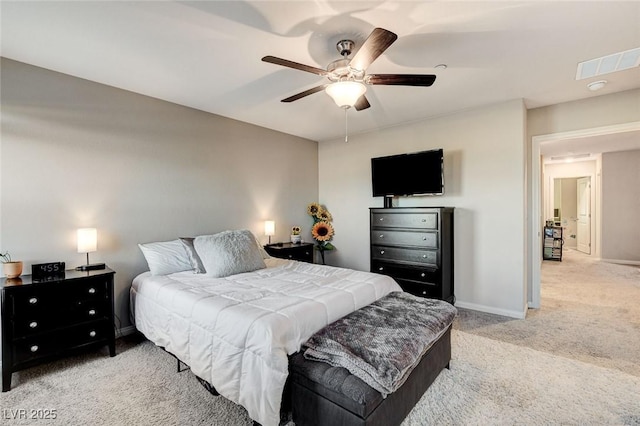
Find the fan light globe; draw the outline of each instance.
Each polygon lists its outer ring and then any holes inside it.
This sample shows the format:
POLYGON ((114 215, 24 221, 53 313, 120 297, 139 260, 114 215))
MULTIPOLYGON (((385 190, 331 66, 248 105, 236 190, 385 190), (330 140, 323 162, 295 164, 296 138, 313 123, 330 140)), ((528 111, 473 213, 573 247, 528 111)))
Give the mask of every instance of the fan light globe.
POLYGON ((346 108, 353 107, 358 100, 366 91, 366 86, 360 82, 352 81, 342 81, 333 83, 326 87, 325 91, 334 101, 339 107, 346 108))

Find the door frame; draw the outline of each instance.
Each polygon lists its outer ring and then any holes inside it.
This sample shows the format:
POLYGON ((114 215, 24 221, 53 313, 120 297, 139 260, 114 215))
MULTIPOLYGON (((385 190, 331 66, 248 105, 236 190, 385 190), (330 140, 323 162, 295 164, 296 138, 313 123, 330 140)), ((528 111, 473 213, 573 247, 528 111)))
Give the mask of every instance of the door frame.
MULTIPOLYGON (((542 160, 540 147, 542 143, 553 142, 585 137, 606 135, 640 130, 640 121, 564 132, 532 136, 531 160, 531 227, 529 231, 529 269, 531 273, 529 284, 531 290, 528 304, 529 308, 540 308, 542 250, 541 227, 544 222, 542 208, 542 160)), ((596 229, 597 235, 600 235, 600 229, 596 229)), ((600 239, 597 239, 597 244, 600 244, 600 239)))

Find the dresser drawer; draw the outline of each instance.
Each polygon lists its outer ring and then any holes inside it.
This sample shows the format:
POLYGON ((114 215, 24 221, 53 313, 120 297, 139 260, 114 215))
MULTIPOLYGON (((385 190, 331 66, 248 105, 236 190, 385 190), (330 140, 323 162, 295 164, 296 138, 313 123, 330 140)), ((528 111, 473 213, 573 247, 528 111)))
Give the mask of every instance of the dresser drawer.
POLYGON ((371 268, 371 272, 387 275, 400 279, 404 279, 426 283, 439 284, 441 281, 441 270, 437 268, 416 266, 409 266, 384 262, 374 261, 371 268))
POLYGON ((372 259, 377 260, 400 261, 405 262, 423 264, 438 265, 438 252, 436 251, 424 249, 416 249, 395 247, 379 246, 372 246, 372 259))
POLYGON ((110 336, 109 323, 105 320, 70 327, 53 332, 40 334, 14 340, 13 345, 13 354, 14 364, 17 364, 60 353, 73 348, 97 342, 106 341, 110 336))
POLYGON ((371 226, 375 228, 381 227, 402 228, 425 229, 438 229, 438 212, 398 213, 372 212, 371 226))
POLYGON ((314 257, 314 245, 310 243, 302 243, 298 244, 288 243, 278 243, 264 246, 266 252, 270 255, 274 257, 285 259, 301 261, 311 263, 313 263, 314 257))
POLYGON ((295 260, 312 263, 313 261, 313 247, 308 249, 284 250, 282 254, 283 258, 291 260, 295 260))
POLYGON ((55 285, 44 283, 29 286, 13 292, 8 296, 9 300, 8 308, 11 316, 18 318, 29 319, 36 317, 50 316, 51 321, 84 303, 95 301, 102 301, 108 299, 108 283, 102 279, 89 279, 78 282, 71 282, 55 285))
POLYGON ((72 305, 65 306, 53 317, 42 312, 34 311, 26 313, 21 313, 12 320, 14 338, 19 338, 35 334, 52 330, 74 324, 101 319, 108 319, 111 311, 110 305, 106 299, 98 300, 79 301, 72 305))
POLYGON ((429 248, 438 249, 438 236, 437 232, 415 232, 388 230, 373 230, 371 233, 371 244, 377 245, 414 246, 424 248, 429 248))
POLYGON ((429 298, 442 299, 442 292, 440 286, 434 285, 435 284, 420 283, 398 279, 396 280, 403 290, 411 294, 422 297, 429 298))
POLYGON ((60 307, 56 297, 56 292, 54 288, 48 288, 43 285, 37 286, 26 287, 17 291, 12 292, 7 298, 7 312, 10 316, 21 315, 28 317, 35 315, 48 315, 53 313, 60 307))

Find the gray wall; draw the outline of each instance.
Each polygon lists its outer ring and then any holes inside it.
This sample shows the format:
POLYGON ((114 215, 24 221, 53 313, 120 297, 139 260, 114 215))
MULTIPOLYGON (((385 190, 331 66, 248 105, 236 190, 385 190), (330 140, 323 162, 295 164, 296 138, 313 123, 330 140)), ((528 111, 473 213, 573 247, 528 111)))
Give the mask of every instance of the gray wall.
MULTIPOLYGON (((84 263, 85 255, 76 253, 75 229, 88 226, 98 228, 98 252, 91 254, 91 260, 105 262, 116 271, 116 312, 123 326, 128 325, 128 289, 133 277, 146 269, 146 263, 136 244, 240 228, 250 228, 264 243, 263 220, 276 220, 276 241, 288 239, 290 226, 307 225, 306 204, 318 199, 318 150, 315 142, 20 63, 2 58, 1 64, 2 110, 0 156, 0 251, 9 250, 15 259, 24 261, 27 274, 32 263, 64 260, 69 268, 84 263)), ((308 226, 304 238, 310 239, 308 226)))
POLYGON ((602 246, 602 259, 620 262, 629 261, 640 262, 640 223, 637 216, 640 211, 640 150, 606 153, 602 155, 602 246))
POLYGON ((328 263, 369 271, 369 207, 382 207, 382 198, 372 198, 370 161, 373 157, 440 148, 444 149, 445 194, 441 196, 405 197, 398 199, 399 206, 454 206, 455 246, 455 292, 458 306, 515 317, 523 317, 526 310, 525 275, 525 153, 526 111, 520 99, 460 113, 384 129, 366 134, 350 135, 348 144, 342 138, 319 143, 320 179, 320 200, 332 211, 336 232, 334 243, 338 250, 327 255, 328 263))

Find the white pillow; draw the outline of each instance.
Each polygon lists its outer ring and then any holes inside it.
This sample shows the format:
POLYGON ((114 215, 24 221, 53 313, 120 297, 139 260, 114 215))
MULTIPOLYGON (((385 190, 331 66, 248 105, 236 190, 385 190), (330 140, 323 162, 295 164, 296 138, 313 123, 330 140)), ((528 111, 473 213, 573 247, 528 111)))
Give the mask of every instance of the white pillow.
POLYGON ((180 239, 187 253, 190 262, 196 274, 201 274, 206 273, 206 271, 197 252, 196 251, 194 246, 194 242, 195 238, 191 237, 181 237, 180 239))
POLYGON ((175 240, 164 242, 155 242, 143 244, 138 244, 147 262, 152 275, 165 275, 182 271, 193 270, 192 266, 184 246, 180 240, 175 240))
POLYGON ((249 272, 267 267, 266 266, 254 236, 249 230, 239 230, 235 231, 226 231, 213 235, 197 236, 194 241, 194 246, 200 258, 208 276, 219 277, 224 277, 244 272, 249 272))

